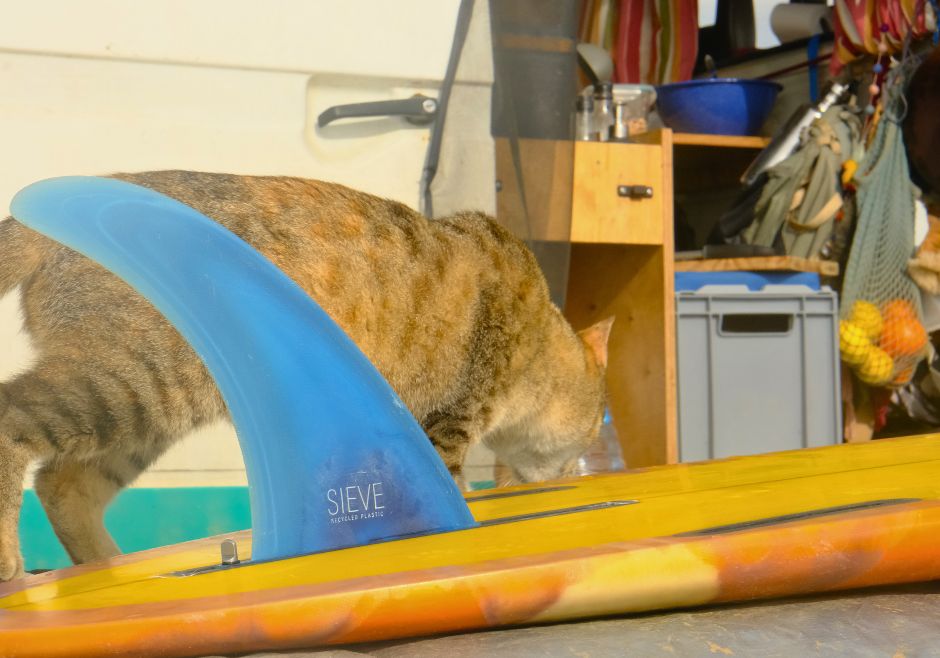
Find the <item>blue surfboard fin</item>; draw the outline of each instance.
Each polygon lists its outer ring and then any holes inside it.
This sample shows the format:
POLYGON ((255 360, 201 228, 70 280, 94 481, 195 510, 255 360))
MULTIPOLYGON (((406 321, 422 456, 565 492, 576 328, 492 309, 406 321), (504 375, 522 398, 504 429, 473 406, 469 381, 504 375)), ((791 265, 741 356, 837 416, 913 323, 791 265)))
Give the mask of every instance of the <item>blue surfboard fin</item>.
POLYGON ((424 432, 393 390, 351 340, 303 290, 247 243, 190 207, 151 190, 110 178, 66 177, 40 181, 21 190, 12 201, 12 214, 20 221, 100 263, 133 286, 166 316, 204 361, 225 399, 239 438, 250 487, 253 534, 252 560, 268 560, 368 543, 408 535, 457 530, 476 525, 464 499, 424 432))

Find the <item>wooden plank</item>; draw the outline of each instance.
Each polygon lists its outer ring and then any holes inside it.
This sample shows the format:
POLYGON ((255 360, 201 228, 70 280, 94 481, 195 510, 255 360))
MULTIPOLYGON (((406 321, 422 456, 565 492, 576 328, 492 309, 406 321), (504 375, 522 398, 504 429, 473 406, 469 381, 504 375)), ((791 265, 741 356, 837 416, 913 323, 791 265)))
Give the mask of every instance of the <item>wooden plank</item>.
POLYGON ((662 167, 665 149, 661 145, 590 142, 577 142, 575 148, 574 173, 576 184, 572 193, 571 242, 593 243, 662 244, 663 238, 662 224, 664 208, 671 196, 663 187, 662 167), (647 186, 653 189, 653 197, 637 199, 618 196, 617 189, 619 185, 647 186))
POLYGON ((664 427, 664 434, 661 438, 666 459, 664 463, 677 463, 679 458, 678 431, 677 362, 676 358, 675 297, 674 243, 674 134, 670 131, 664 131, 661 137, 663 155, 662 162, 662 170, 664 197, 669 202, 664 202, 662 211, 663 235, 664 233, 661 269, 662 316, 663 350, 662 354, 663 380, 664 416, 662 420, 664 427))
POLYGON ((708 146, 730 148, 763 149, 770 143, 770 138, 759 136, 741 136, 683 133, 675 132, 673 136, 673 143, 678 146, 708 146))
POLYGON ((608 384, 609 406, 627 466, 632 468, 675 462, 677 458, 675 431, 675 360, 674 315, 672 301, 672 282, 665 283, 667 266, 660 246, 573 244, 572 249, 570 274, 565 314, 575 327, 581 329, 610 316, 615 318, 609 342, 608 384))
POLYGON ((814 272, 826 276, 837 276, 839 272, 839 263, 834 261, 821 261, 789 256, 771 256, 769 257, 760 257, 713 259, 677 260, 674 265, 675 271, 690 272, 739 271, 791 271, 814 272))

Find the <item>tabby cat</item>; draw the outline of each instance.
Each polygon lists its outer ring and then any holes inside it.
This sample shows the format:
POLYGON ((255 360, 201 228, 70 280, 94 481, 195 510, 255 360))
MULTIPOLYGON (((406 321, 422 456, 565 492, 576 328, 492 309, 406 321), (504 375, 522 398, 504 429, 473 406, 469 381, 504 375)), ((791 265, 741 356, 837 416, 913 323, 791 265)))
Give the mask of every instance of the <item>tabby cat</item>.
MULTIPOLYGON (((173 197, 221 223, 255 247, 311 295, 362 349, 414 413, 452 473, 458 474, 469 445, 483 440, 522 482, 567 475, 599 430, 604 402, 604 376, 609 321, 576 334, 550 300, 543 276, 527 247, 482 213, 468 212, 431 222, 405 206, 331 183, 283 177, 255 177, 175 171, 115 175, 173 197)), ((23 572, 17 530, 24 474, 29 462, 39 461, 34 487, 60 540, 76 564, 119 554, 101 519, 105 505, 181 436, 226 414, 225 405, 209 374, 186 342, 146 300, 96 263, 8 218, 0 223, 0 295, 20 284, 24 323, 39 354, 33 367, 0 385, 0 579, 7 580, 23 572)))

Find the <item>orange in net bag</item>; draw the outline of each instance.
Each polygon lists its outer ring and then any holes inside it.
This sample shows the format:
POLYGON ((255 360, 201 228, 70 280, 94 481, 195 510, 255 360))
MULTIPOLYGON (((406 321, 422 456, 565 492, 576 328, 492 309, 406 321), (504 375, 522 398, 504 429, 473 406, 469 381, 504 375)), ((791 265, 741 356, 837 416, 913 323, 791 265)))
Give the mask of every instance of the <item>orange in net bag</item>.
POLYGON ((873 386, 902 386, 910 380, 917 362, 925 356, 928 339, 927 333, 919 319, 917 309, 907 300, 895 299, 878 306, 865 300, 858 300, 852 306, 846 318, 840 321, 840 349, 842 360, 852 367, 860 380, 873 386))

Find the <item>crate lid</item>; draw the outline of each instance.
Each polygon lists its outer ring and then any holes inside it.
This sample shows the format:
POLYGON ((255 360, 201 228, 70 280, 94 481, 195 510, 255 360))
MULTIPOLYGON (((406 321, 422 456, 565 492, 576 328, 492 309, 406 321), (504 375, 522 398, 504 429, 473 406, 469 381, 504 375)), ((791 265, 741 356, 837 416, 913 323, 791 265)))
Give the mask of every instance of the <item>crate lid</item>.
POLYGON ((749 290, 756 291, 762 290, 769 285, 796 285, 808 287, 812 290, 820 290, 819 274, 811 272, 765 271, 758 272, 750 271, 718 271, 714 272, 675 272, 675 292, 697 291, 705 286, 716 285, 729 286, 727 285, 744 286, 749 290))

